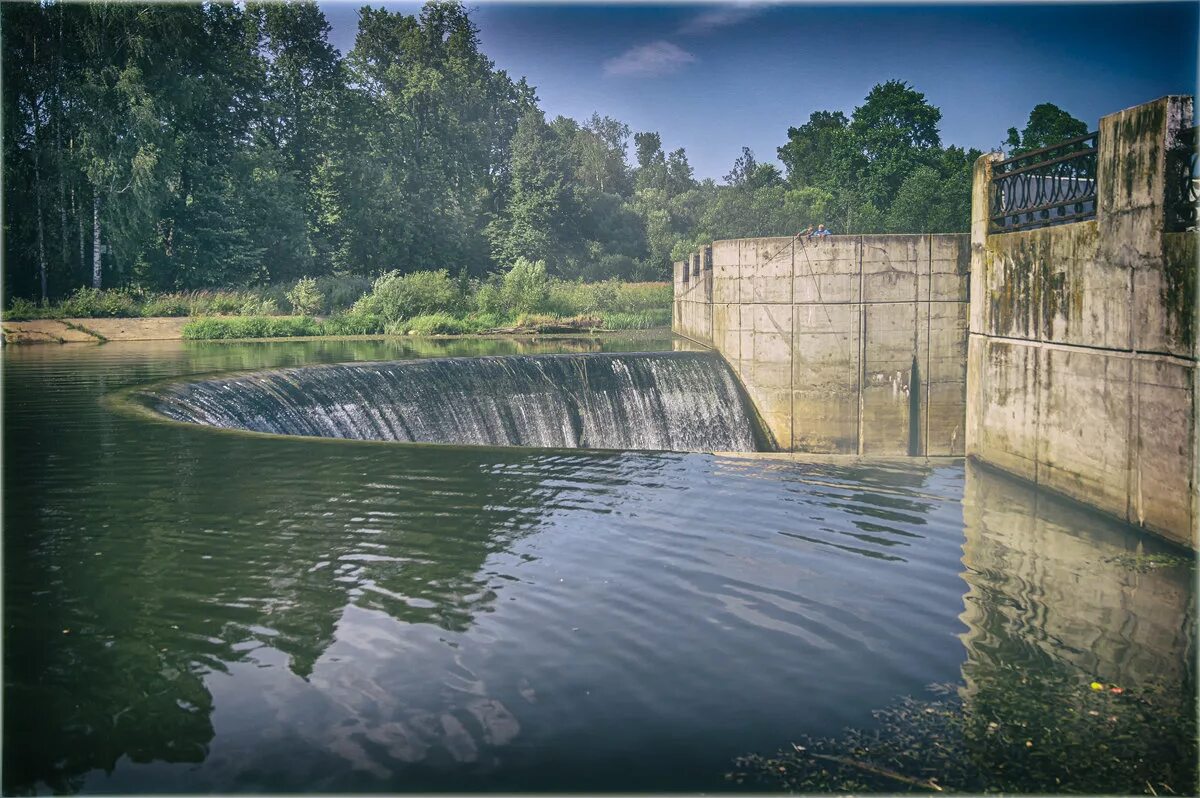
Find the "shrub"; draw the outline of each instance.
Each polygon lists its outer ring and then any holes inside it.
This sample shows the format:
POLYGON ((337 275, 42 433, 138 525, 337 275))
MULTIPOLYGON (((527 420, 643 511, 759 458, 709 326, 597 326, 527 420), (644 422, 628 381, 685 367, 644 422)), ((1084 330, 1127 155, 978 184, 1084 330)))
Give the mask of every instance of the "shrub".
POLYGON ((493 315, 497 317, 504 317, 508 315, 503 296, 502 285, 502 275, 494 274, 478 284, 474 294, 474 305, 478 312, 493 315))
POLYGON ((616 280, 588 283, 553 280, 550 285, 549 296, 545 306, 547 311, 563 315, 614 312, 634 313, 645 310, 668 309, 672 306, 673 288, 669 283, 624 283, 616 280))
POLYGON ((461 334, 473 331, 468 323, 461 319, 445 313, 434 313, 418 316, 408 320, 392 323, 388 328, 388 332, 394 334, 425 335, 450 334, 461 334))
POLYGON ((321 334, 321 327, 311 317, 279 317, 248 316, 244 317, 203 317, 188 322, 184 327, 182 333, 183 338, 191 340, 311 336, 321 334))
POLYGON ((366 335, 383 333, 385 329, 385 322, 382 317, 369 313, 357 311, 346 313, 339 313, 326 320, 323 325, 323 332, 327 335, 366 335))
POLYGON ((468 315, 465 320, 474 332, 485 332, 508 326, 510 322, 509 318, 493 313, 480 312, 468 315))
POLYGON ((440 312, 451 313, 461 310, 464 303, 458 286, 446 270, 403 273, 396 271, 388 272, 376 279, 370 293, 364 295, 353 305, 352 312, 375 314, 389 323, 440 312))
POLYGON ((616 311, 601 313, 604 329, 620 330, 647 329, 658 327, 669 327, 671 322, 671 308, 655 308, 654 309, 631 312, 616 311))
POLYGON ((561 318, 555 315, 531 313, 524 313, 517 316, 515 326, 522 328, 536 328, 559 322, 561 318))
POLYGON ((196 292, 192 294, 193 299, 190 309, 190 315, 206 315, 211 314, 234 315, 239 313, 245 299, 239 292, 219 291, 212 292, 196 292))
POLYGON ((189 294, 176 292, 152 295, 143 301, 140 310, 141 317, 177 317, 189 315, 191 304, 189 294))
POLYGON ((549 284, 545 261, 531 261, 523 257, 518 259, 504 276, 502 286, 502 298, 508 313, 532 313, 544 307, 549 294, 549 284))
POLYGON ((9 309, 4 314, 4 318, 7 320, 17 321, 41 318, 46 311, 35 303, 27 299, 19 297, 15 297, 11 300, 9 309))
POLYGON ((291 290, 287 292, 286 297, 294 312, 300 315, 310 315, 320 312, 324 306, 325 298, 318 287, 317 282, 314 278, 305 276, 299 279, 291 290))
POLYGON ((130 316, 135 315, 135 301, 131 293, 122 289, 106 290, 84 287, 78 289, 59 304, 62 317, 97 317, 130 316))
POLYGON ((613 310, 632 312, 641 310, 670 309, 673 301, 673 288, 670 283, 662 282, 643 282, 641 283, 619 283, 615 284, 616 292, 616 297, 613 310))
POLYGON ((348 309, 362 296, 371 289, 371 282, 367 278, 356 275, 329 275, 318 278, 318 287, 325 299, 324 312, 331 313, 348 309))
POLYGON ((591 285, 578 281, 567 281, 555 279, 550 282, 545 309, 549 312, 561 315, 572 315, 596 310, 595 293, 591 285))

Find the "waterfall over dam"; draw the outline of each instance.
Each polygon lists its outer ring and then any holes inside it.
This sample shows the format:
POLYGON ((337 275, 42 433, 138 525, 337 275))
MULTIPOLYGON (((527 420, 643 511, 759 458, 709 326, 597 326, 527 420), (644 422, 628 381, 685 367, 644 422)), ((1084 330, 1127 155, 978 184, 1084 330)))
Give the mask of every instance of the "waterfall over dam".
POLYGON ((695 451, 753 451, 759 449, 754 418, 735 376, 720 356, 702 351, 453 358, 341 364, 279 369, 146 388, 133 395, 137 402, 171 419, 217 427, 269 433, 352 439, 473 445, 695 451))

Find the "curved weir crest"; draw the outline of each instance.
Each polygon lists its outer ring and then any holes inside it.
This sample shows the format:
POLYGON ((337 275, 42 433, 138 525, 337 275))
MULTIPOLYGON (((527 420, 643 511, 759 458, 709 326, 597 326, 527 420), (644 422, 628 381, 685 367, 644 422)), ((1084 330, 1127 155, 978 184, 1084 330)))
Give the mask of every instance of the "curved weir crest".
POLYGON ((139 402, 170 419, 217 427, 269 433, 364 440, 562 448, 636 449, 691 451, 753 451, 759 449, 753 415, 734 375, 718 354, 693 352, 634 353, 450 358, 312 366, 273 370, 149 388, 135 394, 139 402))

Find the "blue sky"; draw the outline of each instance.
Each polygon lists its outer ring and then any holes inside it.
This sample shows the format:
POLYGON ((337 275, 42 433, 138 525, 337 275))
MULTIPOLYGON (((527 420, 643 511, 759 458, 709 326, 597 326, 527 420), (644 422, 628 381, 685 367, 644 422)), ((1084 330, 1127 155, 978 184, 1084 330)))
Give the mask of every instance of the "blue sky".
MULTIPOLYGON (((776 148, 786 142, 788 127, 803 124, 813 110, 843 110, 848 116, 875 84, 894 78, 908 81, 942 110, 942 143, 989 149, 1001 143, 1009 126, 1022 127, 1033 105, 1051 101, 1094 127, 1102 115, 1170 93, 1196 94, 1200 3, 1156 3, 953 5, 651 4, 469 4, 486 54, 508 73, 529 79, 549 117, 561 114, 583 120, 594 111, 623 120, 635 131, 660 131, 665 149, 685 148, 698 177, 722 178, 745 144, 762 160, 775 160, 776 148)), ((322 2, 336 47, 346 53, 353 47, 358 2, 322 2)), ((420 3, 376 3, 371 5, 415 14, 420 3)))

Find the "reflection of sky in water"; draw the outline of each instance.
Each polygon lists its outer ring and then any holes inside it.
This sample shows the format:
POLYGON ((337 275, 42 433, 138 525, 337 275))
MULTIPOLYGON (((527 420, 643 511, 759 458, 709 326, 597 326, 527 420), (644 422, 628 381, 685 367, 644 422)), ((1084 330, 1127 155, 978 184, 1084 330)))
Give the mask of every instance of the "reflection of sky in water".
POLYGON ((92 790, 492 789, 718 789, 732 755, 775 748, 799 734, 833 734, 904 694, 1003 663, 1042 668, 1050 658, 1128 684, 1154 672, 1189 683, 1192 586, 1180 570, 1134 574, 1106 560, 1146 539, 962 463, 815 461, 667 454, 436 450, 219 435, 115 414, 95 401, 102 390, 198 371, 385 356, 379 343, 329 346, 158 346, 6 356, 6 457, 20 450, 24 468, 5 468, 7 720, 28 732, 6 749, 6 779, 20 773, 92 790))

